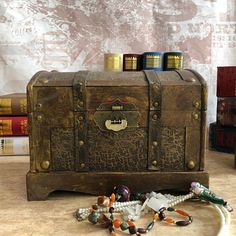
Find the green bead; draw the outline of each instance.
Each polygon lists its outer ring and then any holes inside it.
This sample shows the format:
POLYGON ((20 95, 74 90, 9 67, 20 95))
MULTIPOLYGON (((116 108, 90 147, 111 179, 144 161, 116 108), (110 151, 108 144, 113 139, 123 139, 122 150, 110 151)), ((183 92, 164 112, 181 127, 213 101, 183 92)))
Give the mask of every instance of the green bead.
POLYGON ((92 213, 88 216, 89 223, 90 221, 92 224, 96 224, 98 221, 98 219, 100 215, 99 213, 94 212, 92 213))
POLYGON ((223 199, 217 196, 216 195, 206 191, 204 191, 198 196, 203 200, 208 201, 216 204, 223 205, 225 202, 223 199))
POLYGON ((122 224, 120 226, 121 230, 123 231, 129 228, 129 226, 127 222, 122 222, 122 224))
POLYGON ((189 221, 193 222, 193 217, 191 216, 189 216, 189 221))
POLYGON ((98 205, 92 205, 92 207, 95 211, 96 210, 98 209, 98 205))
POLYGON ((146 230, 150 231, 153 227, 154 225, 154 221, 153 221, 147 226, 146 230))
POLYGON ((167 210, 168 211, 173 212, 171 211, 175 211, 175 209, 171 207, 168 207, 167 210))
POLYGON ((116 202, 117 201, 121 198, 121 194, 120 196, 117 192, 115 195, 116 202))

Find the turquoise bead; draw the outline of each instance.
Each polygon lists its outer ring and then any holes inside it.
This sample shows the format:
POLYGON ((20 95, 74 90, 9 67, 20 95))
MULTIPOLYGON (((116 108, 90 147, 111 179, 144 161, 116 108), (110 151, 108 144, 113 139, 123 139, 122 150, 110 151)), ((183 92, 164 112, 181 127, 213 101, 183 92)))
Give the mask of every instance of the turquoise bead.
POLYGON ((98 221, 99 216, 100 218, 100 214, 95 212, 91 213, 88 217, 89 222, 93 223, 91 224, 96 224, 98 221))
POLYGON ((168 207, 167 210, 168 211, 173 212, 171 211, 175 211, 175 209, 171 207, 168 207))
POLYGON ((129 226, 127 222, 123 222, 120 226, 121 230, 123 231, 129 228, 129 226))
POLYGON ((153 227, 154 226, 154 222, 153 221, 147 226, 146 230, 150 231, 153 227))

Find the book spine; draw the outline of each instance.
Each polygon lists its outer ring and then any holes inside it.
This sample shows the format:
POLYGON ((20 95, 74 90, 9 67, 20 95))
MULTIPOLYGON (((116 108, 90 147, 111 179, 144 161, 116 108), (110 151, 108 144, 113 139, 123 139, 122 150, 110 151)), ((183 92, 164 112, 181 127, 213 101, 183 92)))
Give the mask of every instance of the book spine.
POLYGON ((223 126, 227 126, 236 127, 236 97, 228 97, 224 98, 218 98, 217 107, 217 123, 223 126))
POLYGON ((0 154, 1 156, 12 155, 29 155, 29 138, 27 137, 0 137, 0 154))
POLYGON ((218 125, 215 123, 211 123, 210 126, 209 133, 210 143, 210 147, 215 150, 223 152, 234 153, 235 145, 236 132, 236 128, 223 127, 218 125))
POLYGON ((18 117, 0 117, 0 136, 24 136, 28 135, 28 120, 27 116, 20 116, 18 117))
POLYGON ((12 115, 16 116, 21 115, 27 115, 27 102, 26 95, 22 95, 21 97, 0 97, 0 115, 12 115))
POLYGON ((218 67, 217 74, 217 97, 236 97, 236 66, 228 66, 224 67, 218 67))

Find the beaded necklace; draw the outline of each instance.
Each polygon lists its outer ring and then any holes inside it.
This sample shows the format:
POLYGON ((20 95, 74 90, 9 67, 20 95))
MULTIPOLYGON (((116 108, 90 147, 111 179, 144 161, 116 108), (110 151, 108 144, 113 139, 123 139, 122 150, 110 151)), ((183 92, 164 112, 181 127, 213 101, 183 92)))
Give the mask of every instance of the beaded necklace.
POLYGON ((90 208, 81 208, 77 209, 75 214, 77 219, 80 221, 87 219, 93 224, 99 224, 108 229, 112 236, 116 236, 115 229, 120 229, 123 231, 128 230, 131 235, 139 235, 148 233, 153 228, 156 221, 161 221, 178 226, 186 226, 192 223, 193 217, 184 211, 183 210, 172 208, 176 205, 187 200, 187 199, 196 198, 212 203, 221 216, 221 221, 222 223, 220 232, 224 235, 227 230, 226 225, 229 225, 229 214, 233 209, 227 202, 199 183, 193 182, 191 184, 190 193, 185 195, 175 196, 169 194, 163 195, 162 194, 153 192, 145 194, 137 194, 132 197, 136 200, 130 200, 131 195, 128 187, 124 186, 119 186, 114 188, 114 193, 112 193, 110 197, 104 196, 98 197, 97 204, 95 204, 90 208), (137 228, 134 223, 140 216, 151 210, 152 212, 152 221, 145 227, 141 228, 137 228), (184 220, 178 221, 166 216, 166 212, 175 212, 184 218, 184 220), (115 219, 114 213, 120 213, 120 218, 115 219), (110 217, 106 216, 109 212, 110 217))

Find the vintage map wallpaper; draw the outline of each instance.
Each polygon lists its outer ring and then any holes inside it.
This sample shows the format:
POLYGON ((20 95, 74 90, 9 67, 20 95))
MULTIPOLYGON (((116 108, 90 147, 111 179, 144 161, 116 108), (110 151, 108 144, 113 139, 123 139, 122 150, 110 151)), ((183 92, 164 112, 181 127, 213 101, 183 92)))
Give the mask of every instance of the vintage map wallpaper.
POLYGON ((1 0, 0 5, 0 95, 18 91, 25 91, 25 86, 34 73, 43 69, 50 70, 55 69, 61 71, 75 71, 84 69, 103 70, 103 54, 107 52, 128 53, 141 53, 145 51, 183 51, 185 58, 185 67, 195 69, 207 79, 209 86, 209 122, 215 120, 216 100, 216 67, 222 65, 236 65, 236 0, 111 0, 1 0))

